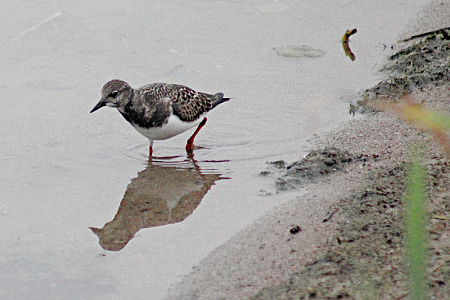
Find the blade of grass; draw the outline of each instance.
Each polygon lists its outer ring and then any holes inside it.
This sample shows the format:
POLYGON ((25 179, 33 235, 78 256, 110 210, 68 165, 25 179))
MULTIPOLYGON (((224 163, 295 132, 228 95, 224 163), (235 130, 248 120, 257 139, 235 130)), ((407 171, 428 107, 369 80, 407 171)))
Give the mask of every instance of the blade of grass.
POLYGON ((407 222, 406 226, 407 234, 407 258, 409 262, 409 274, 411 287, 411 299, 418 300, 425 299, 426 289, 426 278, 425 274, 426 260, 426 238, 425 215, 425 187, 426 174, 424 169, 420 164, 418 157, 416 157, 408 174, 407 205, 407 222))

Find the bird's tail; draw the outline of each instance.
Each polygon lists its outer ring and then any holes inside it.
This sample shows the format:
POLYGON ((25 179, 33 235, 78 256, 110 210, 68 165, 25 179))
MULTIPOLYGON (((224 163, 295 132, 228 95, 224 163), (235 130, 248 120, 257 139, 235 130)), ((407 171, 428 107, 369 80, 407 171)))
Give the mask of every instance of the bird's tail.
POLYGON ((230 100, 232 98, 224 98, 224 94, 222 93, 218 93, 214 95, 216 100, 216 101, 213 102, 211 109, 212 109, 216 106, 222 103, 230 100))

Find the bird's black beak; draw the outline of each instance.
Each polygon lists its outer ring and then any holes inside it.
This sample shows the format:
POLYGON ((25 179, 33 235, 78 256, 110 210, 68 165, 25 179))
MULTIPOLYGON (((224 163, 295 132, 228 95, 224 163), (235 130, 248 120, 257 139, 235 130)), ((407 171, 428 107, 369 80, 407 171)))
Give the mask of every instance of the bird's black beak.
POLYGON ((97 104, 90 112, 91 113, 92 113, 101 108, 105 106, 106 104, 106 103, 102 98, 97 104))

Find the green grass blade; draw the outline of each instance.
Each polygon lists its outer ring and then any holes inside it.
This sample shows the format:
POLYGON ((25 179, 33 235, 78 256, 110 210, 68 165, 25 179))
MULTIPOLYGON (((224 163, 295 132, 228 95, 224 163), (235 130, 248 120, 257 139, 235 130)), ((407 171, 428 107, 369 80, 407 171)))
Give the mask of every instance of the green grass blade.
POLYGON ((425 299, 426 291, 426 278, 425 274, 426 260, 426 253, 427 249, 426 244, 425 204, 426 174, 416 157, 408 174, 407 205, 407 222, 406 226, 407 234, 407 257, 409 264, 409 273, 411 288, 411 299, 418 300, 425 299))

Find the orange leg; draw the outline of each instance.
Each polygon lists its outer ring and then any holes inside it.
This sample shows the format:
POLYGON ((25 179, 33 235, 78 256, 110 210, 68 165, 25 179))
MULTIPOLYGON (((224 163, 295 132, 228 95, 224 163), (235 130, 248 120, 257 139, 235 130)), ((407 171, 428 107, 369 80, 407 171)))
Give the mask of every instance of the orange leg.
POLYGON ((153 150, 152 145, 153 147, 153 140, 151 139, 149 139, 149 156, 150 160, 152 158, 153 150))
POLYGON ((206 116, 198 126, 197 128, 193 134, 188 140, 186 146, 186 151, 191 153, 194 148, 194 143, 193 145, 194 139, 200 130, 200 129, 206 124, 207 120, 206 116))

